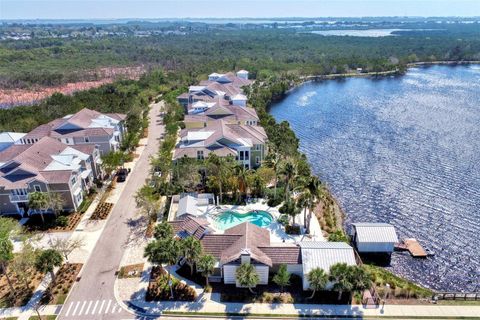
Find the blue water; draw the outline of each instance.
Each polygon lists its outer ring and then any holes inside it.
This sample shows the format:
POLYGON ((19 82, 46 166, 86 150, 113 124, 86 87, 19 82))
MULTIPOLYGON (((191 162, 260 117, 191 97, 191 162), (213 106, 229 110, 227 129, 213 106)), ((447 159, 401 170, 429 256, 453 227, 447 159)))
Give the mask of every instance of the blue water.
POLYGON ((225 230, 232 227, 245 222, 249 222, 256 225, 260 227, 265 227, 269 226, 272 222, 273 218, 269 212, 259 210, 257 211, 251 211, 244 214, 239 213, 234 211, 227 211, 222 213, 215 219, 217 228, 221 230, 225 230))
POLYGON ((378 80, 360 78, 335 81, 308 83, 296 89, 283 100, 271 107, 271 113, 276 119, 289 121, 301 142, 301 150, 306 153, 314 171, 327 184, 339 201, 347 216, 346 223, 367 221, 393 223, 400 237, 414 237, 437 254, 426 260, 415 260, 407 254, 393 254, 391 269, 398 274, 434 289, 445 290, 480 291, 480 66, 435 67, 410 69, 406 75, 378 80))

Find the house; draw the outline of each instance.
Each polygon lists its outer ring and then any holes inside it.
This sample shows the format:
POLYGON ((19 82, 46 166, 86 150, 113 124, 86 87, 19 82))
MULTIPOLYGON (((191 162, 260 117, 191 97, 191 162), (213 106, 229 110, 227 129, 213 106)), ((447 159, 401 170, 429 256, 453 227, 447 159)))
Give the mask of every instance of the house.
POLYGON ((249 72, 245 70, 239 70, 241 71, 237 71, 236 76, 239 78, 248 80, 249 76, 249 72))
POLYGON ((0 151, 4 150, 12 145, 21 143, 20 141, 26 134, 27 133, 7 132, 4 132, 0 133, 0 151))
POLYGON ((394 250, 394 246, 399 240, 393 225, 385 223, 352 223, 352 239, 359 253, 377 253, 390 255, 394 250))
POLYGON ((93 181, 102 173, 98 165, 99 160, 99 150, 94 144, 85 144, 77 146, 69 146, 53 138, 47 136, 32 144, 14 145, 0 152, 0 215, 7 215, 16 214, 20 215, 36 213, 28 208, 29 194, 33 192, 48 192, 59 193, 64 201, 64 211, 75 211, 83 201, 83 193, 93 186, 93 181))
POLYGON ((180 132, 180 141, 177 145, 174 154, 174 161, 183 157, 194 158, 200 160, 204 160, 212 152, 221 157, 231 156, 235 158, 239 163, 247 168, 255 168, 259 167, 264 159, 266 152, 267 135, 262 127, 258 126, 231 124, 227 123, 223 120, 217 120, 217 121, 209 123, 204 128, 190 129, 185 129, 180 132))
MULTIPOLYGON (((197 107, 200 107, 201 109, 194 109, 190 112, 184 118, 185 127, 189 129, 192 128, 203 128, 219 120, 223 120, 225 122, 230 124, 249 125, 258 125, 259 118, 254 108, 247 107, 241 108, 231 105, 219 105, 215 104, 212 106, 203 102, 197 102, 197 107)), ((195 108, 195 104, 192 105, 195 108)))
POLYGON ((127 115, 115 113, 104 114, 97 111, 85 108, 72 115, 68 115, 62 118, 54 120, 46 124, 41 125, 25 135, 20 140, 22 144, 32 144, 47 136, 56 139, 61 142, 68 145, 94 144, 98 146, 101 155, 109 152, 118 150, 126 132, 125 120, 127 115))
POLYGON ((204 211, 208 209, 208 207, 215 204, 215 198, 214 194, 210 193, 183 193, 185 194, 176 195, 172 196, 168 216, 168 220, 170 221, 181 218, 183 215, 187 215, 196 216, 200 214, 204 211))
POLYGON ((173 226, 177 237, 181 238, 192 236, 199 240, 205 253, 214 256, 217 262, 213 274, 208 280, 238 285, 236 278, 236 270, 243 263, 253 264, 259 276, 259 285, 268 285, 269 277, 276 273, 281 265, 286 265, 289 273, 297 275, 302 278, 304 290, 309 290, 308 273, 315 268, 320 268, 328 272, 331 266, 338 263, 345 263, 349 265, 356 265, 356 261, 353 248, 344 242, 327 242, 303 241, 298 244, 286 243, 270 243, 270 231, 248 222, 241 223, 224 231, 224 233, 213 233, 205 219, 186 215, 178 220, 168 222, 173 226))
MULTIPOLYGON (((331 266, 338 263, 345 263, 348 265, 357 265, 353 248, 346 243, 342 242, 327 242, 305 241, 300 243, 302 262, 302 275, 303 289, 308 290, 310 286, 308 279, 308 275, 311 270, 315 268, 322 268, 327 274, 329 271, 331 266)), ((327 289, 331 288, 333 284, 328 282, 327 289)))

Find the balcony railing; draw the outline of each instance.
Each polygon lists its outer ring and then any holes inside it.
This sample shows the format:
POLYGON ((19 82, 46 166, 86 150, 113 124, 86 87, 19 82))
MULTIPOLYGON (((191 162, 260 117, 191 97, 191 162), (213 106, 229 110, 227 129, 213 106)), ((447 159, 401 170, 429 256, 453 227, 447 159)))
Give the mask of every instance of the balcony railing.
POLYGON ((29 201, 29 196, 27 195, 9 195, 10 201, 13 202, 25 202, 29 201))

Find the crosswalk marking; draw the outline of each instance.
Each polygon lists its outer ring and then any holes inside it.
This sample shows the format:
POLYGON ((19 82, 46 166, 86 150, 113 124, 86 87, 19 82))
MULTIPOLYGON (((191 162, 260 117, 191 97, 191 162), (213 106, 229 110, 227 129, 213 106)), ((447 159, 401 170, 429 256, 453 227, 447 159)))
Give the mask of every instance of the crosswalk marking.
POLYGON ((96 311, 97 306, 99 303, 99 301, 97 300, 94 305, 91 313, 92 315, 95 314, 95 309, 96 311))
POLYGON ((68 310, 67 308, 66 316, 68 316, 71 309, 72 309, 73 305, 73 304, 72 302, 69 306, 68 310))
POLYGON ((78 308, 81 302, 80 301, 78 302, 77 303, 73 312, 72 315, 73 317, 75 315, 78 308))
POLYGON ((67 318, 72 318, 79 317, 85 320, 85 317, 89 317, 93 318, 94 315, 107 314, 118 314, 122 313, 123 309, 115 300, 109 299, 110 300, 105 299, 103 300, 95 300, 75 301, 68 304, 64 306, 66 311, 64 317, 67 318))
POLYGON ((110 308, 111 302, 113 301, 109 300, 108 299, 108 303, 106 307, 105 313, 108 313, 108 311, 110 308))
POLYGON ((103 299, 100 307, 100 308, 98 312, 99 312, 100 315, 102 312, 103 307, 106 301, 104 300, 103 299))

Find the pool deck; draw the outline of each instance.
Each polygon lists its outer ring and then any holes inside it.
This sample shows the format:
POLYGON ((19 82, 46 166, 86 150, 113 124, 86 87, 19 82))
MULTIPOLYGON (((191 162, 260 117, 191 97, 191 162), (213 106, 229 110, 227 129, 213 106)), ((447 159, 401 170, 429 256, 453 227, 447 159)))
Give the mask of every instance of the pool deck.
MULTIPOLYGON (((310 235, 289 235, 285 233, 283 226, 279 223, 277 221, 280 215, 278 208, 280 207, 270 207, 267 205, 265 200, 260 199, 259 201, 248 204, 244 206, 232 205, 220 205, 220 209, 214 205, 202 206, 198 206, 197 216, 200 217, 205 218, 209 221, 211 226, 215 231, 215 233, 223 234, 223 230, 216 228, 215 216, 225 211, 235 211, 241 214, 246 214, 247 212, 256 210, 270 213, 274 219, 271 225, 264 228, 270 230, 271 243, 297 243, 303 241, 327 241, 323 236, 319 223, 315 216, 313 214, 310 223, 310 235)), ((303 225, 303 212, 296 217, 296 223, 303 225)))

